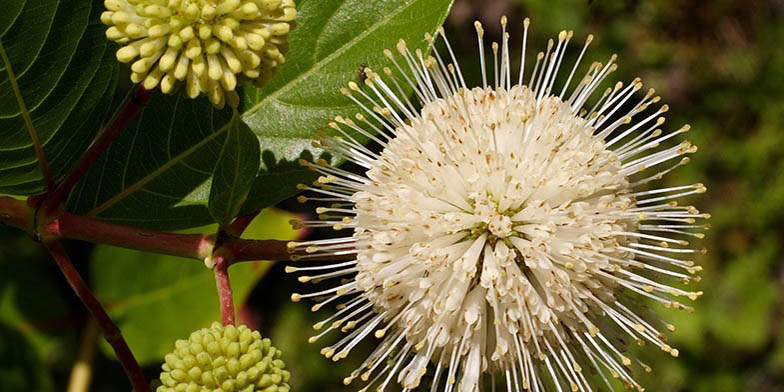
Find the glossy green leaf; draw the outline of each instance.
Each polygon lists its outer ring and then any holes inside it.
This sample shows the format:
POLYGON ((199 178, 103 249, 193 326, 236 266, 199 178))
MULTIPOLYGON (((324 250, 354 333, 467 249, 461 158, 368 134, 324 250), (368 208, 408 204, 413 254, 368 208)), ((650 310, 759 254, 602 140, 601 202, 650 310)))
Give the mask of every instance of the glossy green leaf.
MULTIPOLYGON (((196 260, 159 255, 99 245, 92 256, 91 271, 94 291, 118 325, 137 359, 143 364, 156 364, 164 354, 171 350, 176 339, 187 337, 190 332, 220 319, 217 291, 212 271, 196 260)), ((262 212, 245 233, 247 238, 265 238, 296 239, 297 232, 292 229, 288 222, 293 216, 279 210, 269 209, 262 212)), ((236 305, 241 305, 256 283, 271 266, 272 262, 244 262, 232 266, 229 270, 236 305)), ((103 348, 107 355, 113 355, 111 347, 104 343, 103 348)), ((214 231, 216 226, 199 229, 204 232, 214 231)))
MULTIPOLYGON (((26 107, 29 112, 54 176, 58 178, 63 176, 96 133, 113 97, 118 68, 113 52, 104 36, 105 28, 98 19, 102 9, 102 2, 64 2, 48 1, 45 5, 54 4, 56 11, 50 31, 43 36, 41 52, 30 54, 36 46, 36 33, 44 24, 46 7, 35 0, 28 0, 23 11, 7 34, 0 38, 8 54, 26 107), (27 7, 38 7, 36 13, 28 12, 27 7), (29 56, 30 67, 24 67, 29 56)), ((11 87, 7 71, 0 73, 0 192, 19 195, 35 194, 43 190, 43 181, 26 125, 21 115, 15 92, 11 87)))
MULTIPOLYGON (((16 77, 23 77, 41 51, 51 30, 59 2, 48 0, 27 0, 20 14, 16 17, 14 22, 0 38, 6 50, 16 77)), ((8 76, 4 71, 0 75, 0 81, 3 86, 7 86, 8 76)), ((7 65, 0 63, 0 70, 5 70, 7 65)))
MULTIPOLYGON (((271 205, 296 193, 296 183, 312 181, 313 175, 296 164, 298 158, 310 159, 323 153, 311 146, 312 137, 336 115, 353 115, 359 109, 338 91, 356 77, 363 63, 379 69, 390 64, 382 49, 393 47, 401 37, 412 47, 425 47, 423 33, 434 31, 444 20, 453 0, 403 0, 377 1, 353 0, 339 1, 306 0, 300 2, 296 29, 292 32, 287 60, 269 84, 260 89, 244 86, 241 109, 243 119, 256 134, 262 149, 260 170, 244 208, 247 211, 271 205)), ((97 163, 82 182, 80 192, 68 202, 71 210, 122 223, 172 229, 204 224, 212 221, 207 208, 212 169, 223 144, 229 118, 228 111, 214 111, 205 99, 187 100, 177 96, 158 96, 116 142, 104 159, 97 163)))
MULTIPOLYGON (((17 83, 22 92, 28 110, 34 111, 56 86, 76 52, 76 48, 87 27, 91 9, 90 2, 79 2, 72 4, 62 2, 58 8, 50 33, 41 51, 29 69, 23 74, 16 74, 17 83)), ((0 118, 6 118, 18 116, 20 112, 14 91, 10 87, 10 80, 6 80, 0 88, 0 118)), ((100 59, 101 51, 95 55, 100 59)), ((20 20, 16 23, 23 23, 26 21, 20 20)))
POLYGON ((8 30, 19 15, 23 9, 26 2, 26 0, 7 0, 4 4, 4 12, 0 14, 0 37, 8 30))
POLYGON ((229 124, 224 144, 214 170, 208 205, 209 211, 215 221, 225 224, 229 223, 231 219, 237 216, 248 195, 259 168, 260 156, 260 148, 256 136, 235 112, 233 117, 229 124))

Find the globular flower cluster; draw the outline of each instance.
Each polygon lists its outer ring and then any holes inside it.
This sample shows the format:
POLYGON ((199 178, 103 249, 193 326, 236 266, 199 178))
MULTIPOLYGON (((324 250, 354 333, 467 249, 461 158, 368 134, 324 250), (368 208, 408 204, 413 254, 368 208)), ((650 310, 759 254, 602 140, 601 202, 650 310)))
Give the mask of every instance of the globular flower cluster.
POLYGON ((101 21, 109 27, 106 32, 107 37, 123 45, 116 54, 119 61, 131 64, 131 78, 134 83, 142 83, 148 91, 159 85, 163 93, 172 93, 179 82, 184 82, 186 92, 192 99, 203 93, 218 107, 223 107, 227 100, 234 106, 239 101, 235 90, 240 76, 261 84, 271 77, 276 67, 285 61, 284 53, 287 48, 287 37, 296 16, 295 0, 105 0, 106 11, 101 16, 101 21))
POLYGON ((652 370, 627 350, 629 341, 654 346, 675 357, 679 351, 668 344, 665 332, 676 328, 646 309, 647 302, 657 302, 666 307, 691 311, 679 298, 697 299, 702 293, 684 286, 700 278, 693 258, 705 251, 690 246, 690 240, 703 238, 708 215, 675 200, 707 191, 703 184, 656 187, 656 182, 675 169, 688 163, 697 146, 674 138, 690 130, 688 125, 671 132, 661 130, 668 109, 652 89, 641 95, 641 80, 602 85, 616 67, 616 56, 589 64, 584 74, 577 73, 592 36, 587 38, 573 65, 564 61, 573 33, 564 31, 534 58, 533 71, 527 72, 525 52, 529 22, 523 21, 523 55, 519 71, 511 69, 506 17, 502 19, 503 42, 492 44, 493 61, 486 60, 483 26, 476 22, 483 85, 469 88, 443 31, 424 37, 432 45, 441 44, 448 50, 427 55, 400 42, 396 53, 384 51, 394 67, 383 69, 383 75, 366 68, 365 87, 353 82, 342 92, 365 111, 352 118, 338 117, 330 124, 336 135, 321 137, 316 143, 364 169, 364 175, 333 166, 324 160, 300 163, 321 174, 314 186, 299 186, 308 192, 299 200, 325 203, 316 210, 321 219, 299 222, 306 226, 352 231, 343 237, 291 243, 292 259, 300 261, 286 271, 300 273, 303 283, 337 279, 333 287, 292 295, 292 299, 316 298, 315 311, 328 304, 338 304, 335 314, 313 326, 321 332, 311 338, 313 343, 336 329, 347 335, 321 352, 336 361, 346 357, 363 338, 379 338, 376 350, 344 380, 347 385, 360 378, 367 389, 382 391, 396 381, 404 391, 418 390, 474 392, 505 386, 506 391, 589 391, 606 389, 589 381, 596 374, 613 390, 613 377, 627 387, 644 390, 633 376, 633 369, 652 370), (365 147, 354 136, 371 139, 380 149, 365 147), (322 262, 339 256, 340 262, 322 262))
POLYGON ((252 331, 245 326, 235 327, 231 325, 225 327, 216 322, 210 327, 193 332, 187 340, 178 340, 172 353, 166 355, 160 379, 163 385, 157 388, 157 392, 230 392, 234 391, 249 392, 288 392, 290 388, 288 383, 290 375, 280 357, 281 351, 272 346, 270 339, 262 339, 258 331, 252 331))

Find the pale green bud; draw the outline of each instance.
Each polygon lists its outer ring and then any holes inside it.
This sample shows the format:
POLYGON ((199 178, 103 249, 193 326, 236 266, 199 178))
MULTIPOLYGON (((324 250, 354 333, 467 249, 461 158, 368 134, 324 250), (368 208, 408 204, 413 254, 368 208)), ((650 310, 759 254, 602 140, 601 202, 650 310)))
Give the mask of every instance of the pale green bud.
POLYGON ((204 328, 192 333, 187 340, 176 340, 174 351, 165 356, 160 377, 161 386, 157 387, 156 392, 234 392, 287 392, 291 389, 288 384, 290 374, 285 369, 285 363, 280 359, 281 351, 272 346, 270 339, 263 339, 257 331, 252 331, 245 326, 224 326, 216 322, 209 328, 204 328))
POLYGON ((286 61, 283 53, 287 48, 287 37, 296 16, 295 0, 230 0, 212 1, 104 0, 106 11, 101 14, 101 21, 108 26, 106 37, 122 45, 116 53, 118 61, 132 64, 131 80, 135 83, 142 83, 147 90, 159 87, 163 93, 172 93, 182 84, 188 96, 207 95, 214 105, 221 108, 228 102, 235 107, 239 99, 235 90, 240 79, 249 80, 257 85, 265 83, 273 74, 276 67, 286 61))

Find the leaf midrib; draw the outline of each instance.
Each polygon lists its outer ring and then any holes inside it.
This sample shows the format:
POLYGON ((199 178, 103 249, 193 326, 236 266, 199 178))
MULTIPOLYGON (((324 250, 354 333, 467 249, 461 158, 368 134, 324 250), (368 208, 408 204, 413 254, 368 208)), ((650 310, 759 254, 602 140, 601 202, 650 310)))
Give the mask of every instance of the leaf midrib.
MULTIPOLYGON (((242 114, 243 120, 250 114, 252 114, 259 110, 270 100, 285 92, 289 91, 292 87, 321 68, 346 51, 356 45, 359 41, 377 30, 382 26, 388 23, 391 19, 410 7, 413 3, 426 0, 412 0, 404 6, 399 8, 391 13, 387 14, 376 23, 349 41, 334 52, 315 64, 309 69, 269 94, 242 114)), ((174 165, 180 160, 197 150, 216 137, 226 131, 228 123, 222 126, 210 136, 179 154, 176 158, 169 161, 151 173, 143 177, 136 182, 105 202, 89 211, 86 215, 90 217, 94 217, 112 206, 151 181, 174 165)))

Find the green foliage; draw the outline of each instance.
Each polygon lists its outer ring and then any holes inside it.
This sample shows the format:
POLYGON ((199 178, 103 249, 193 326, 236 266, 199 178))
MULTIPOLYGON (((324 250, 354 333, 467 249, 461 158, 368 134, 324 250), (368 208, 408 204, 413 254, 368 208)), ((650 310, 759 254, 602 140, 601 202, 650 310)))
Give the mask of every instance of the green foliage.
MULTIPOLYGON (((55 18, 58 2, 43 0, 17 1, 11 0, 11 8, 16 7, 19 13, 4 26, 2 38, 5 44, 12 68, 18 77, 23 76, 31 66, 45 44, 55 18)), ((9 78, 5 72, 0 79, 6 87, 9 78)), ((9 64, 2 64, 1 69, 5 70, 9 64)), ((9 93, 10 89, 3 89, 4 95, 9 93)), ((15 104, 6 108, 6 112, 11 109, 15 104)))
POLYGON ((5 3, 5 7, 4 11, 0 17, 0 37, 11 27, 13 23, 22 11, 27 0, 17 0, 15 1, 9 1, 5 3))
POLYGON ((259 168, 260 156, 260 150, 258 141, 254 133, 250 129, 239 117, 236 110, 229 124, 226 138, 214 170, 208 205, 210 213, 214 220, 224 225, 230 223, 231 219, 237 216, 248 195, 259 168))
MULTIPOLYGON (((92 258, 91 269, 94 291, 118 325, 139 362, 143 364, 154 365, 170 350, 173 342, 199 328, 208 326, 214 321, 221 318, 213 272, 197 261, 162 255, 152 255, 147 253, 105 246, 97 246, 92 258)), ((232 266, 229 271, 236 305, 242 305, 257 282, 271 266, 271 262, 244 262, 232 266)), ((292 215, 274 210, 266 210, 257 217, 257 222, 247 229, 247 235, 254 238, 295 239, 295 233, 288 223, 292 215)), ((112 348, 104 343, 102 349, 106 355, 113 356, 112 348)), ((200 232, 216 231, 214 227, 199 228, 200 232)))
POLYGON ((709 313, 701 316, 707 318, 707 326, 716 337, 726 344, 726 347, 741 350, 761 350, 768 342, 774 306, 779 298, 779 290, 775 282, 768 278, 768 268, 767 261, 774 259, 780 251, 773 238, 768 238, 756 248, 727 266, 724 277, 710 288, 715 292, 708 300, 710 304, 707 310, 709 313))
MULTIPOLYGON (((102 8, 102 2, 77 2, 41 0, 14 1, 9 5, 12 9, 23 4, 24 8, 0 39, 6 51, 23 99, 55 176, 59 177, 65 174, 93 136, 103 120, 114 92, 117 64, 104 36, 104 28, 98 19, 102 8)), ((40 193, 44 185, 35 155, 8 72, 4 72, 8 64, 1 62, 0 68, 0 107, 0 192, 21 195, 40 193)), ((0 23, 0 32, 5 30, 0 23)))
MULTIPOLYGON (((360 0, 349 0, 344 2, 320 1, 302 1, 298 7, 297 26, 289 36, 290 50, 276 77, 261 89, 245 86, 242 95, 242 118, 257 136, 262 149, 260 170, 244 208, 248 211, 269 206, 296 193, 296 184, 313 180, 312 174, 298 165, 296 159, 320 156, 321 152, 311 146, 312 139, 335 115, 354 115, 358 108, 338 91, 357 76, 357 72, 364 63, 379 69, 389 64, 382 51, 393 46, 401 38, 406 39, 411 47, 424 47, 423 32, 433 31, 442 23, 452 0, 398 0, 381 2, 360 0)), ((215 111, 204 98, 195 101, 175 96, 158 95, 85 177, 69 204, 70 209, 112 221, 149 227, 169 229, 191 227, 212 222, 207 208, 212 170, 224 142, 230 111, 215 111)))

